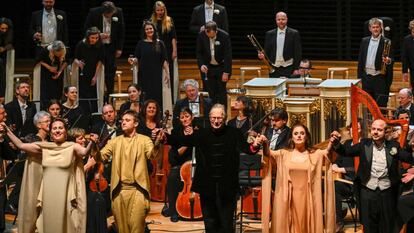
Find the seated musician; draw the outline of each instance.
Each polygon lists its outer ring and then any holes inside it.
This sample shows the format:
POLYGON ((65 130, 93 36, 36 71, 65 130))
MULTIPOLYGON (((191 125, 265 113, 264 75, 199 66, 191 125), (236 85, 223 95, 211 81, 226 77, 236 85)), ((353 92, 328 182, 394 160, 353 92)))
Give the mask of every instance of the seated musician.
POLYGON ((307 78, 311 78, 311 76, 310 72, 312 68, 312 65, 310 60, 306 59, 302 59, 300 62, 299 69, 294 71, 292 75, 291 74, 291 78, 301 78, 305 77, 307 78))
POLYGON ((272 127, 268 129, 265 135, 269 140, 269 145, 271 150, 276 150, 284 148, 287 146, 289 137, 291 130, 287 125, 288 119, 288 115, 285 109, 281 108, 277 108, 273 110, 272 110, 269 117, 270 117, 270 125, 272 127))
MULTIPOLYGON (((342 232, 344 225, 344 218, 347 212, 347 208, 343 209, 342 205, 342 201, 347 198, 353 196, 353 188, 351 184, 343 180, 353 181, 355 176, 354 159, 351 157, 347 157, 339 155, 339 158, 335 162, 332 167, 333 172, 335 172, 337 178, 341 178, 335 180, 335 194, 336 216, 336 232, 342 232)), ((348 146, 352 144, 352 130, 351 124, 341 130, 340 129, 341 137, 341 143, 348 145, 348 146)), ((359 121, 358 124, 358 132, 361 133, 361 126, 359 121)))
MULTIPOLYGON (((410 122, 411 116, 410 110, 406 109, 400 109, 395 112, 396 119, 402 120, 406 120, 409 122, 410 122)), ((393 139, 398 141, 399 138, 401 133, 401 127, 394 127, 391 129, 392 131, 389 136, 390 140, 393 139)), ((407 140, 405 141, 408 142, 411 140, 414 133, 414 130, 410 127, 407 136, 407 140)), ((407 142, 406 144, 407 149, 409 149, 410 145, 407 142)))
POLYGON ((143 104, 142 100, 141 95, 142 94, 141 89, 138 85, 138 84, 133 83, 129 85, 127 89, 128 91, 128 100, 120 106, 119 113, 120 117, 126 110, 132 110, 136 112, 137 113, 139 113, 143 104))
POLYGON ((67 86, 64 88, 64 92, 65 100, 62 105, 62 117, 66 120, 69 127, 70 128, 75 126, 76 124, 76 127, 80 127, 86 129, 88 128, 88 124, 87 122, 86 124, 84 119, 88 117, 89 116, 86 116, 84 111, 80 105, 79 107, 78 100, 78 91, 76 87, 74 86, 67 86))
POLYGON ((61 117, 61 114, 62 106, 59 100, 53 99, 51 99, 48 104, 46 109, 47 111, 50 115, 52 119, 54 118, 61 117))
POLYGON ((238 96, 235 103, 234 110, 235 108, 238 112, 237 116, 227 122, 227 125, 235 128, 239 129, 246 138, 247 140, 248 132, 252 127, 252 120, 253 122, 252 115, 254 109, 252 101, 249 97, 245 96, 238 96))
MULTIPOLYGON (((180 172, 181 167, 186 161, 191 160, 192 156, 192 147, 184 146, 177 144, 173 145, 172 146, 169 152, 169 162, 171 166, 170 171, 167 182, 167 191, 169 203, 169 213, 171 222, 176 222, 180 219, 176 209, 176 203, 179 192, 183 189, 183 182, 181 181, 180 172)), ((185 107, 180 110, 179 119, 181 124, 177 127, 172 130, 171 134, 173 135, 177 134, 178 135, 184 136, 184 128, 192 124, 193 118, 194 120, 193 114, 188 107, 185 107)))
POLYGON ((173 114, 173 124, 174 128, 180 125, 179 119, 180 115, 180 110, 184 107, 189 107, 193 114, 194 118, 194 124, 200 126, 205 126, 209 125, 208 114, 212 106, 212 102, 210 98, 205 98, 199 95, 199 85, 197 81, 193 79, 188 79, 184 81, 183 86, 185 93, 186 97, 182 99, 178 99, 174 107, 173 114))
MULTIPOLYGON (((412 91, 408 88, 404 88, 400 90, 397 97, 399 105, 396 110, 394 114, 394 118, 398 118, 398 114, 402 111, 401 110, 405 109, 409 111, 409 116, 412 116, 414 113, 414 105, 412 104, 412 100, 413 96, 412 91)), ((410 118, 410 125, 414 125, 414 118, 410 118)))

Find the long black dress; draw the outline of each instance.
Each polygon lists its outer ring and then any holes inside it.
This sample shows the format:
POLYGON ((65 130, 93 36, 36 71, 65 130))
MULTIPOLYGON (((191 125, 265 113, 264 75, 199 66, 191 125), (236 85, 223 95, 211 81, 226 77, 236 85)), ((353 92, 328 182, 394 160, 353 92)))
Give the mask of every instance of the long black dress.
POLYGON ((75 52, 75 58, 82 61, 86 64, 82 70, 79 69, 79 95, 80 99, 79 104, 85 112, 87 114, 93 113, 97 111, 97 89, 96 84, 91 87, 91 81, 95 74, 96 66, 99 61, 103 63, 104 61, 104 49, 102 45, 89 45, 83 40, 77 44, 75 52))
POLYGON ((164 43, 166 51, 167 56, 167 60, 169 64, 170 76, 172 99, 174 100, 173 96, 174 90, 173 91, 174 75, 174 64, 172 58, 173 47, 172 46, 172 41, 173 39, 177 39, 176 30, 173 22, 170 29, 170 30, 163 33, 162 20, 157 20, 156 27, 159 37, 164 43))
POLYGON ((138 83, 142 90, 145 94, 146 99, 152 99, 157 101, 162 108, 162 86, 163 76, 162 78, 163 70, 163 64, 166 59, 166 50, 163 42, 158 40, 159 46, 159 51, 156 50, 153 43, 140 40, 136 46, 135 52, 135 56, 138 60, 138 83))
MULTIPOLYGON (((49 71, 49 70, 42 66, 41 67, 41 74, 40 95, 41 107, 43 110, 51 99, 61 99, 63 91, 63 83, 64 73, 63 71, 57 79, 51 79, 55 75, 49 71)), ((52 61, 49 55, 49 51, 46 46, 41 52, 39 56, 36 60, 36 63, 43 62, 49 65, 54 67, 58 70, 66 63, 66 59, 61 63, 57 57, 52 61)))

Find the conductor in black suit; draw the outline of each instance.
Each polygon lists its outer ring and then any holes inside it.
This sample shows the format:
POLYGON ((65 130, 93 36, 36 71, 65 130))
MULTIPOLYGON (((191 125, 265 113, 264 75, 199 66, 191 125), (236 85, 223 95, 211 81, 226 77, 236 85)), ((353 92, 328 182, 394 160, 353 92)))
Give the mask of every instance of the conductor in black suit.
POLYGON ((205 127, 209 125, 209 119, 208 115, 210 111, 212 106, 212 102, 210 98, 203 97, 201 93, 199 96, 199 86, 197 81, 193 79, 188 79, 184 81, 183 85, 186 96, 185 98, 177 100, 173 110, 173 125, 175 129, 181 125, 179 120, 181 111, 184 107, 188 107, 192 112, 194 117, 193 124, 199 126, 205 127))
POLYGON ((37 111, 34 103, 28 100, 30 91, 30 87, 28 83, 24 81, 20 81, 20 82, 16 84, 15 92, 16 96, 13 100, 5 105, 6 112, 8 117, 6 123, 10 126, 14 126, 15 130, 14 131, 15 135, 21 138, 31 133, 36 133, 37 129, 33 122, 33 118, 37 111))
MULTIPOLYGON (((392 232, 394 226, 397 206, 397 197, 400 183, 399 162, 402 161, 412 163, 413 159, 412 154, 401 149, 397 141, 389 141, 385 139, 385 129, 387 125, 385 121, 378 119, 371 124, 371 138, 365 138, 356 144, 347 144, 347 146, 337 143, 334 147, 336 152, 341 155, 348 156, 359 156, 360 160, 355 182, 358 188, 360 204, 361 221, 364 226, 364 232, 369 233, 373 232, 386 233, 392 232)), ((331 134, 340 139, 340 134, 336 131, 331 134)))
POLYGON ((92 8, 89 12, 85 22, 84 30, 86 31, 87 29, 92 27, 96 27, 100 30, 101 34, 100 35, 103 46, 104 44, 105 56, 104 60, 105 76, 105 85, 107 91, 105 95, 106 103, 110 94, 114 92, 114 81, 116 70, 116 63, 115 59, 121 57, 124 42, 125 28, 122 9, 115 6, 113 2, 109 1, 104 1, 100 7, 92 8))
POLYGON ((409 26, 410 34, 404 37, 403 43, 401 51, 402 51, 401 58, 402 63, 403 81, 408 81, 408 69, 410 72, 410 83, 411 89, 414 84, 414 20, 413 20, 409 22, 409 26))
POLYGON ((213 101, 213 103, 219 103, 227 106, 227 95, 226 84, 230 77, 232 69, 232 49, 229 34, 222 30, 217 28, 217 23, 211 21, 207 23, 206 22, 204 31, 200 32, 197 39, 197 60, 199 69, 207 79, 207 88, 210 97, 213 101))
POLYGON ((42 3, 44 7, 42 10, 36 11, 32 13, 29 32, 31 37, 36 44, 35 55, 38 56, 43 47, 49 46, 52 42, 58 40, 62 41, 66 46, 68 43, 68 33, 67 16, 65 12, 61 10, 54 9, 55 0, 43 0, 42 3))
POLYGON ((190 27, 190 31, 196 34, 200 32, 204 31, 204 26, 207 22, 212 21, 216 22, 218 28, 223 30, 229 33, 227 12, 225 7, 221 5, 217 4, 212 0, 205 0, 205 2, 193 8, 193 11, 191 16, 190 27))
POLYGON ((383 56, 384 46, 386 40, 391 41, 383 36, 382 35, 382 21, 377 18, 372 18, 369 22, 369 28, 371 35, 362 39, 360 46, 358 62, 358 78, 361 79, 363 90, 370 94, 377 103, 379 107, 386 107, 388 100, 388 88, 391 84, 391 77, 388 73, 392 72, 392 53, 391 49, 388 56, 383 56), (385 75, 380 72, 384 64, 386 67, 385 75))
MULTIPOLYGON (((266 32, 265 39, 264 50, 269 59, 275 66, 274 72, 269 74, 270 77, 290 77, 294 72, 298 73, 298 71, 301 59, 302 53, 301 41, 299 32, 295 29, 288 27, 287 24, 288 21, 287 14, 283 12, 278 12, 275 17, 277 28, 266 32)), ((265 57, 263 53, 259 52, 258 55, 259 59, 264 59, 265 57)))

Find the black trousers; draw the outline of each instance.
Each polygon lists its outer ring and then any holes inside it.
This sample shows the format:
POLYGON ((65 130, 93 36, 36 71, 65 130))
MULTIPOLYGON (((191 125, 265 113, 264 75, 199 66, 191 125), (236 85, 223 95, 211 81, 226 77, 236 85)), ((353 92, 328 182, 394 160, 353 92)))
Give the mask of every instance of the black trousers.
POLYGON ((213 193, 207 195, 203 194, 200 194, 200 198, 203 217, 206 233, 231 233, 235 232, 233 220, 233 216, 236 209, 236 195, 232 196, 228 196, 224 197, 219 194, 216 187, 216 190, 212 190, 213 193))
POLYGON ((414 193, 410 193, 399 197, 397 206, 398 212, 398 214, 396 224, 395 233, 399 233, 401 228, 405 224, 407 224, 407 233, 410 232, 414 232, 414 193))
POLYGON ((227 106, 227 93, 226 86, 227 82, 223 82, 222 79, 222 75, 224 71, 224 69, 223 65, 211 65, 211 63, 208 67, 207 78, 207 82, 206 82, 209 95, 213 102, 214 103, 219 103, 224 105, 227 106))
POLYGON ((382 191, 377 188, 375 191, 362 186, 360 195, 361 201, 361 208, 360 210, 362 223, 364 227, 364 233, 389 233, 393 232, 396 216, 396 210, 397 204, 395 195, 391 188, 382 191))
POLYGON ((374 76, 370 75, 366 75, 366 76, 362 78, 362 89, 372 96, 373 98, 377 103, 379 107, 386 107, 387 105, 389 93, 388 92, 388 88, 386 79, 387 78, 382 75, 378 75, 374 76))
POLYGON ((336 181, 335 184, 335 194, 336 214, 336 222, 343 222, 342 209, 342 200, 343 200, 353 195, 352 188, 352 186, 348 184, 342 182, 336 181))
POLYGON ((109 102, 109 94, 112 94, 114 91, 114 85, 115 75, 117 67, 116 68, 115 52, 116 50, 114 44, 106 44, 104 45, 105 55, 104 61, 105 77, 105 81, 106 91, 105 95, 104 100, 105 103, 109 102))
POLYGON ((170 169, 170 172, 168 176, 167 183, 167 190, 169 206, 169 210, 170 216, 178 216, 178 214, 176 208, 176 202, 179 192, 182 191, 183 186, 183 182, 181 181, 180 172, 180 166, 175 166, 170 169))
POLYGON ((7 201, 7 195, 5 187, 1 187, 0 190, 0 232, 2 232, 4 231, 6 226, 5 223, 5 209, 7 201))
POLYGON ((280 67, 276 68, 274 72, 269 74, 270 77, 275 78, 284 77, 289 78, 292 74, 294 70, 293 64, 289 66, 285 67, 280 67))

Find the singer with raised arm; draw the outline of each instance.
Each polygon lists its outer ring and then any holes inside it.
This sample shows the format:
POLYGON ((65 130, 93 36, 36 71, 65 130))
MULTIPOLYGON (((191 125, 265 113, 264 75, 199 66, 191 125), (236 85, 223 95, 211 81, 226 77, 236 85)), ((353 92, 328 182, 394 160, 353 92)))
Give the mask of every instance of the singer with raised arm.
POLYGON ((277 78, 280 77, 290 77, 294 71, 298 71, 302 53, 301 41, 299 32, 295 29, 291 28, 287 26, 288 18, 286 12, 277 12, 275 18, 277 28, 266 32, 265 38, 264 51, 258 51, 258 58, 262 60, 265 59, 266 54, 268 56, 270 64, 274 65, 274 71, 269 73, 269 76, 277 78))
POLYGON ((36 224, 37 231, 42 232, 60 232, 64 233, 85 232, 85 226, 78 225, 85 222, 79 218, 83 218, 78 207, 78 202, 79 198, 85 197, 87 194, 79 192, 75 179, 75 165, 76 157, 81 159, 88 154, 94 142, 90 142, 86 148, 78 144, 66 141, 67 135, 67 127, 64 119, 56 118, 51 122, 50 131, 50 137, 53 142, 44 142, 24 143, 14 135, 4 123, 0 125, 0 131, 6 131, 7 135, 14 144, 21 150, 27 152, 29 156, 40 157, 43 169, 42 182, 40 194, 38 198, 40 205, 40 213, 39 218, 36 224))
POLYGON ((139 123, 137 114, 131 110, 127 110, 123 115, 121 119, 121 126, 124 134, 109 141, 106 145, 100 152, 103 160, 108 160, 112 157, 111 180, 111 184, 110 188, 112 204, 112 209, 119 232, 126 233, 145 233, 145 218, 149 212, 150 204, 150 189, 149 176, 147 168, 147 159, 155 159, 159 152, 164 133, 161 131, 157 132, 153 143, 149 137, 137 133, 136 129, 139 123))
MULTIPOLYGON (((359 156, 359 165, 355 181, 357 189, 357 194, 360 201, 360 205, 361 221, 364 227, 364 232, 375 232, 386 233, 393 232, 397 211, 397 198, 400 182, 400 161, 411 163, 413 162, 412 154, 402 149, 397 141, 392 140, 388 141, 385 137, 385 131, 387 124, 384 120, 378 119, 371 124, 370 134, 371 138, 363 138, 358 144, 347 144, 343 145, 338 143, 334 146, 336 152, 341 155, 348 156, 359 156)), ((333 134, 339 134, 336 130, 333 134)))
MULTIPOLYGON (((336 135, 332 135, 326 150, 314 149, 310 143, 311 136, 307 127, 299 123, 292 126, 289 136, 287 148, 274 151, 268 147, 268 141, 264 135, 259 135, 266 143, 263 149, 264 156, 269 156, 272 164, 276 164, 276 184, 271 221, 271 225, 270 232, 274 233, 278 232, 295 233, 303 232, 310 233, 318 233, 322 232, 335 233, 335 209, 332 172, 331 165, 333 158, 331 151, 333 142, 339 139, 336 135), (323 199, 322 187, 324 187, 325 199, 323 199), (325 177, 324 182, 321 176, 325 177)), ((264 187, 262 195, 270 195, 270 187, 264 187)), ((263 232, 269 232, 268 222, 263 225, 263 232)), ((268 215, 264 219, 268 218, 269 206, 267 210, 263 210, 264 215, 268 215)), ((270 202, 264 204, 270 206, 270 202)))
POLYGON ((371 32, 371 36, 365 37, 361 40, 358 61, 358 78, 361 79, 362 85, 362 89, 372 96, 377 103, 379 107, 386 107, 389 96, 388 89, 391 84, 392 80, 387 80, 391 77, 388 74, 392 71, 391 67, 393 60, 392 53, 391 40, 383 36, 383 21, 377 18, 373 18, 369 20, 369 31, 371 32))

